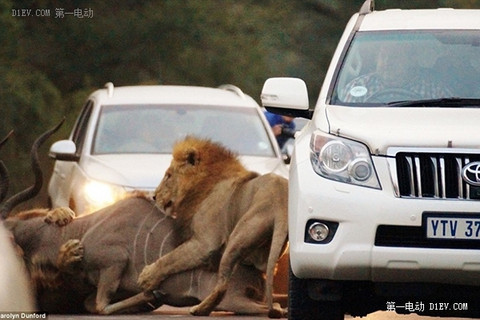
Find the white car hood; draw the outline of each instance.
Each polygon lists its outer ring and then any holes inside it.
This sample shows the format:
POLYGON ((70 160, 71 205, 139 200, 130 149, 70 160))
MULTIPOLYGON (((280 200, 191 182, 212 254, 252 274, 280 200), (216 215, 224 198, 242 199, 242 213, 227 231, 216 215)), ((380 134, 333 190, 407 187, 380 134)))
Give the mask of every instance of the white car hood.
MULTIPOLYGON (((154 190, 163 178, 165 172, 170 165, 172 157, 170 154, 146 154, 142 155, 136 154, 133 155, 125 154, 119 155, 106 155, 86 156, 83 160, 83 167, 87 176, 96 180, 116 185, 120 185, 128 188, 146 190, 154 190)), ((260 157, 240 156, 240 160, 248 169, 262 174, 274 171, 278 174, 285 176, 288 172, 285 167, 278 158, 270 157, 260 157)))
POLYGON ((365 143, 373 154, 385 154, 388 147, 435 147, 444 148, 448 147, 459 148, 478 148, 480 144, 478 135, 480 116, 480 109, 476 108, 380 108, 373 107, 367 108, 350 107, 328 106, 326 112, 329 125, 330 133, 338 135, 365 143))
POLYGON ((241 162, 248 170, 256 172, 260 174, 264 174, 268 173, 273 172, 288 179, 288 170, 282 159, 274 157, 245 156, 240 156, 239 158, 241 162))
POLYGON ((119 155, 102 155, 88 156, 83 159, 83 167, 87 176, 96 180, 135 189, 152 190, 156 188, 160 182, 166 170, 169 166, 172 158, 170 154, 121 154, 119 155))

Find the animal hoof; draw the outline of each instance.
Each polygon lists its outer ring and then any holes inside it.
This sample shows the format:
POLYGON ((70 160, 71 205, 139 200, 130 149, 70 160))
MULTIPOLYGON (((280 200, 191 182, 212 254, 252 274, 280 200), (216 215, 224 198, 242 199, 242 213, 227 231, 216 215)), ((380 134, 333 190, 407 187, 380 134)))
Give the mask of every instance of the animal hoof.
POLYGON ((46 223, 50 224, 54 223, 58 226, 64 226, 68 224, 74 219, 75 215, 75 214, 70 208, 66 207, 59 207, 61 208, 56 208, 48 212, 44 220, 46 223))
POLYGON ((209 316, 210 312, 208 310, 204 310, 200 305, 197 305, 190 308, 190 314, 194 315, 195 316, 209 316))

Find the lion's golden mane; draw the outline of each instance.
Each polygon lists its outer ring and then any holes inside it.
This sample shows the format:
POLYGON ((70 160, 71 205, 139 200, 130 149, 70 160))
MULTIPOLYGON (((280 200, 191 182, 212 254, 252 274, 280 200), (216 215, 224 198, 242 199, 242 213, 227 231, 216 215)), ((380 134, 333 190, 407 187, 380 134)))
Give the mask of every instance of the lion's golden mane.
POLYGON ((166 214, 178 219, 177 226, 181 228, 190 225, 190 221, 202 202, 211 195, 214 188, 218 186, 219 182, 227 180, 235 180, 234 184, 238 185, 248 180, 255 178, 258 174, 245 169, 239 160, 236 154, 218 143, 213 142, 207 139, 200 139, 190 136, 175 145, 172 152, 173 159, 161 183, 155 191, 155 200, 160 209, 165 210, 166 214), (171 202, 174 197, 176 202, 171 202))

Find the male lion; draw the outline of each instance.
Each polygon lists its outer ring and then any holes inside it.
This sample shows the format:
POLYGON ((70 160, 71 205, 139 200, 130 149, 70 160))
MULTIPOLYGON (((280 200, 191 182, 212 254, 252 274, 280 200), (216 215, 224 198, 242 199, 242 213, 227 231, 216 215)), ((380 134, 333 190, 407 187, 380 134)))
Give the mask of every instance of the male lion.
POLYGON ((190 309, 193 315, 208 315, 222 299, 227 289, 229 279, 236 265, 240 263, 249 263, 267 274, 266 281, 268 313, 269 317, 281 317, 285 314, 278 305, 273 306, 272 290, 275 265, 287 242, 287 203, 288 185, 286 179, 274 174, 259 175, 245 169, 234 154, 220 145, 207 140, 190 137, 174 145, 173 159, 162 181, 155 192, 156 205, 175 221, 185 240, 180 246, 144 268, 138 279, 139 284, 146 291, 153 290, 164 280, 171 275, 210 263, 213 257, 223 252, 219 265, 217 283, 212 293, 198 305, 190 309))

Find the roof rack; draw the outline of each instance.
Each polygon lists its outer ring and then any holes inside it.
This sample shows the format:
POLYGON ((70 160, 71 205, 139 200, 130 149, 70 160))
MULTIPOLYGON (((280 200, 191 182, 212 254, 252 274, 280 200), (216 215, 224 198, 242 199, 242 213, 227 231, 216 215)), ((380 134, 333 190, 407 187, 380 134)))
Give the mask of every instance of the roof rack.
POLYGON ((112 97, 113 96, 114 88, 114 84, 111 82, 106 82, 104 86, 107 90, 108 97, 112 97))
POLYGON ((221 85, 217 88, 233 92, 239 96, 240 98, 245 99, 245 95, 243 91, 238 87, 234 85, 230 84, 225 84, 221 85))
POLYGON ((373 0, 366 0, 363 4, 359 11, 359 15, 365 15, 372 12, 375 8, 375 1, 373 0))

